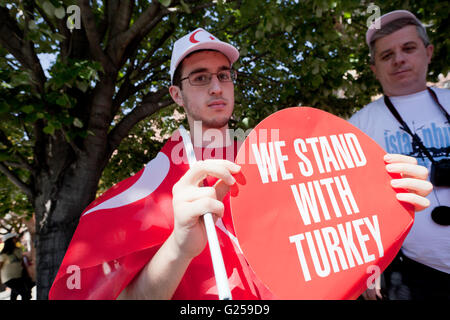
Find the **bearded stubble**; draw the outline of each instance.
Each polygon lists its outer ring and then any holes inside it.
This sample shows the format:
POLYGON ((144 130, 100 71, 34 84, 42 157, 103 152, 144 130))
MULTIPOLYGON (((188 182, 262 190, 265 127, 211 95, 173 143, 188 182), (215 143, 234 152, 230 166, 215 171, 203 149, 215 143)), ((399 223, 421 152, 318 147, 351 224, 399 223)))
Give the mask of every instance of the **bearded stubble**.
POLYGON ((228 125, 231 115, 221 114, 209 116, 204 115, 201 110, 198 110, 190 107, 189 100, 184 97, 185 104, 184 108, 189 120, 190 119, 193 121, 201 121, 203 128, 207 128, 220 129, 228 125))
POLYGON ((204 117, 198 116, 189 112, 186 113, 191 117, 192 120, 197 121, 201 121, 203 127, 205 128, 220 129, 228 125, 229 118, 224 116, 211 118, 204 117))

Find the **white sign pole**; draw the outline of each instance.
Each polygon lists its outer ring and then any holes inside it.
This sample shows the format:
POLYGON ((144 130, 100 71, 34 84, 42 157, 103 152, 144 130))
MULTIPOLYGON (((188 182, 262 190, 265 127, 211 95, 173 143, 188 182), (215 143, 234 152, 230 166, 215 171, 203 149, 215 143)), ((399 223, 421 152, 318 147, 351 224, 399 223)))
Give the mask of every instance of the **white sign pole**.
MULTIPOLYGON (((211 255, 218 293, 220 300, 232 300, 231 292, 229 288, 228 278, 226 272, 222 255, 213 219, 212 214, 208 212, 203 215, 204 222, 207 235, 208 243, 211 255)), ((197 161, 193 148, 190 136, 182 125, 178 128, 182 137, 188 160, 190 167, 197 161)))

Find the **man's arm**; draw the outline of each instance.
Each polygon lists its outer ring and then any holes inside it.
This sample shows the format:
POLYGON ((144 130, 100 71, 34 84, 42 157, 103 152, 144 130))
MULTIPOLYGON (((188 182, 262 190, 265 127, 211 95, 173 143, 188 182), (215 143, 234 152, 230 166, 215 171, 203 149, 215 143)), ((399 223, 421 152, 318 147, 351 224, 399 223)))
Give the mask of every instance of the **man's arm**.
POLYGON ((173 232, 149 262, 125 290, 123 290, 117 299, 129 299, 136 300, 140 299, 155 300, 164 300, 171 299, 183 276, 192 259, 179 251, 173 239, 173 232))
POLYGON ((207 239, 202 217, 207 212, 211 212, 216 219, 223 216, 224 211, 223 198, 235 181, 232 175, 239 172, 240 166, 226 160, 207 160, 196 162, 173 187, 174 230, 150 261, 130 284, 123 290, 117 299, 171 299, 192 259, 202 252, 206 245, 207 239), (213 176, 221 179, 212 187, 202 187, 202 181, 208 176, 213 176))

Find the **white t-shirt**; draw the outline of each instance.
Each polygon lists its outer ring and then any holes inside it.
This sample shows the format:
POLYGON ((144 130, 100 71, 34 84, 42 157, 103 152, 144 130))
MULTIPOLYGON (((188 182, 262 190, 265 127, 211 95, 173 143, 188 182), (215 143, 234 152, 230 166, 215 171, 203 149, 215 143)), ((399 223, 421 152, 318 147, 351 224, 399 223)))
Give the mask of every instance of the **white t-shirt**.
MULTIPOLYGON (((441 205, 450 206, 450 187, 434 187, 434 191, 427 197, 431 203, 430 207, 425 210, 416 213, 413 226, 402 246, 403 253, 408 257, 423 264, 450 274, 450 226, 441 226, 432 221, 431 212, 435 207, 441 205)), ((445 115, 432 98, 430 93, 426 90, 413 94, 404 96, 390 97, 392 103, 413 133, 417 133, 435 160, 449 157, 450 141, 450 126, 446 121, 445 115)), ((349 121, 363 131, 373 139, 389 153, 398 153, 416 157, 419 164, 425 166, 430 170, 431 162, 426 156, 420 157, 417 151, 413 151, 411 136, 400 128, 400 124, 386 106, 383 97, 366 106, 352 116, 349 121)), ((442 106, 450 113, 450 90, 444 89, 432 88, 437 95, 442 106)))

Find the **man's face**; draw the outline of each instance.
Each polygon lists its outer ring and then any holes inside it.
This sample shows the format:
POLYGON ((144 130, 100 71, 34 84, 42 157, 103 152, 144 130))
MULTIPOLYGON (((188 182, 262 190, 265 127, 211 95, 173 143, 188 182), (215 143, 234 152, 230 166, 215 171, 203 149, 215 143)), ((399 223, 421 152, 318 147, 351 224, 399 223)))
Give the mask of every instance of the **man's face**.
MULTIPOLYGON (((187 114, 189 124, 192 129, 195 121, 202 121, 203 129, 215 128, 220 129, 228 126, 228 122, 232 114, 234 106, 234 84, 231 82, 220 82, 215 74, 213 75, 211 81, 208 85, 200 86, 192 86, 188 79, 182 81, 182 89, 176 86, 170 86, 170 92, 172 97, 176 103, 184 107, 187 114)), ((201 52, 195 53, 183 60, 182 68, 181 79, 185 78, 194 73, 207 71, 212 73, 216 73, 222 70, 230 70, 230 62, 222 53, 211 51, 199 51, 201 52)))
POLYGON ((430 62, 434 47, 430 44, 426 49, 416 30, 416 26, 408 25, 390 34, 375 41, 375 64, 370 67, 382 85, 384 93, 389 96, 395 96, 406 95, 425 90, 426 86, 426 78, 428 66, 430 62))

